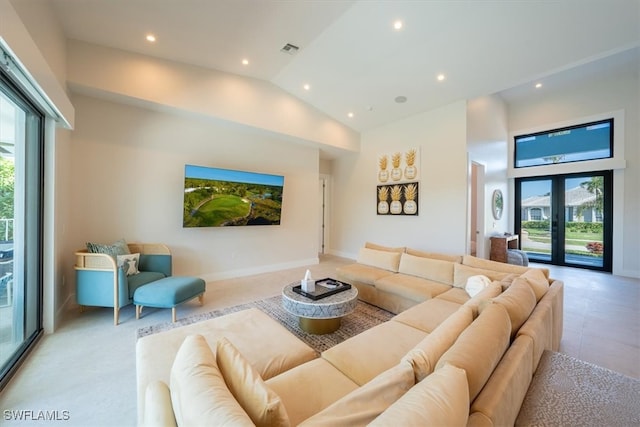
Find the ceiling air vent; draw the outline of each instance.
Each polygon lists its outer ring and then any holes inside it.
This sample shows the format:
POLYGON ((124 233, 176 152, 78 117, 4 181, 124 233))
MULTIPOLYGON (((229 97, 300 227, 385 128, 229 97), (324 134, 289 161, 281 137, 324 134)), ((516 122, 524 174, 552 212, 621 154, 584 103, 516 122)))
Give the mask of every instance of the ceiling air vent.
POLYGON ((299 49, 299 47, 289 43, 288 43, 283 47, 281 48, 281 52, 288 53, 286 54, 292 55, 296 54, 299 49))

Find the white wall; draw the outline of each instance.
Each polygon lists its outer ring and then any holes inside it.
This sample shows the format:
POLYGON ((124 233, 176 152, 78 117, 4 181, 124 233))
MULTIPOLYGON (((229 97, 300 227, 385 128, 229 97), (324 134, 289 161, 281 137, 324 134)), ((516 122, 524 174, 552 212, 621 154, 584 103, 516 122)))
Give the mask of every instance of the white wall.
POLYGON ((617 143, 621 142, 625 145, 614 147, 614 151, 624 149, 626 168, 614 170, 614 190, 613 273, 633 277, 640 277, 640 172, 640 69, 610 75, 584 84, 577 83, 570 87, 541 92, 526 100, 514 101, 508 104, 510 133, 518 133, 522 130, 537 129, 553 129, 557 123, 581 122, 585 118, 601 115, 622 110, 624 125, 619 128, 623 135, 617 134, 617 143))
POLYGON ((72 178, 71 217, 72 229, 67 233, 78 249, 87 241, 108 242, 123 238, 129 241, 162 242, 169 246, 174 257, 174 274, 196 275, 208 280, 239 276, 318 262, 317 232, 318 180, 319 151, 250 129, 215 121, 170 114, 83 96, 74 96, 73 100, 77 110, 76 129, 72 136, 70 169, 72 178), (182 210, 185 164, 191 164, 285 175, 281 226, 258 226, 186 229, 182 227, 182 210))
POLYGON ((331 253, 353 258, 357 256, 358 250, 367 241, 394 246, 408 246, 413 248, 459 254, 464 253, 466 246, 467 192, 466 114, 466 105, 464 100, 441 108, 413 116, 363 134, 361 140, 361 152, 357 155, 345 155, 333 160, 333 175, 335 182, 332 205, 331 253), (377 159, 380 154, 417 147, 421 149, 419 201, 419 216, 377 215, 376 206, 377 199, 376 190, 377 159))
POLYGON ((483 198, 484 210, 484 224, 479 225, 483 241, 484 254, 488 256, 490 249, 490 239, 491 235, 513 232, 513 195, 509 193, 507 182, 507 140, 508 136, 506 107, 502 99, 494 95, 469 100, 467 104, 467 141, 470 160, 485 165, 483 198), (504 209, 501 219, 495 219, 492 210, 492 197, 494 190, 501 190, 504 198, 504 209))

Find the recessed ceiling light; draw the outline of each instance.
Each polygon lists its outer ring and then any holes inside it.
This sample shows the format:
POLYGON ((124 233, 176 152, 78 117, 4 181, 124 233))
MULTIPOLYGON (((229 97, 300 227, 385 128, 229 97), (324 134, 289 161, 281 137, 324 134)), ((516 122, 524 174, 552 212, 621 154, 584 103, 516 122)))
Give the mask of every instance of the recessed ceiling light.
POLYGON ((353 112, 350 112, 346 115, 350 118, 353 118, 354 117, 354 113, 353 112))
POLYGON ((444 81, 446 77, 444 74, 440 74, 438 75, 437 76, 437 80, 440 81, 444 81))
POLYGON ((407 101, 407 97, 405 96, 398 96, 395 98, 395 102, 398 103, 405 103, 407 101))
POLYGON ((396 20, 393 24, 393 26, 395 30, 399 30, 402 29, 403 25, 403 22, 400 20, 396 20))
POLYGON ((245 58, 246 59, 242 59, 242 61, 241 61, 244 66, 245 64, 245 66, 249 64, 249 60, 245 58))
POLYGON ((146 40, 149 42, 154 42, 156 41, 156 37, 152 34, 148 34, 147 36, 146 34, 146 40))
POLYGON ((535 88, 540 88, 542 87, 542 83, 537 83, 535 86, 535 88))
POLYGON ((308 91, 309 89, 310 91, 310 86, 309 84, 305 84, 304 83, 303 88, 308 91))

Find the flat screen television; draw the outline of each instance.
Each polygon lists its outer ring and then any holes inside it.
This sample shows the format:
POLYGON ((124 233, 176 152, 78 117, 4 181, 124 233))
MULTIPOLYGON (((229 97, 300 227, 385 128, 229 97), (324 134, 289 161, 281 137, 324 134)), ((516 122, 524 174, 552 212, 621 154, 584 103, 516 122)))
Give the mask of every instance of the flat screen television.
POLYGON ((264 225, 279 225, 281 220, 283 187, 284 183, 284 176, 191 165, 186 164, 185 168, 183 214, 183 227, 214 227, 264 225))

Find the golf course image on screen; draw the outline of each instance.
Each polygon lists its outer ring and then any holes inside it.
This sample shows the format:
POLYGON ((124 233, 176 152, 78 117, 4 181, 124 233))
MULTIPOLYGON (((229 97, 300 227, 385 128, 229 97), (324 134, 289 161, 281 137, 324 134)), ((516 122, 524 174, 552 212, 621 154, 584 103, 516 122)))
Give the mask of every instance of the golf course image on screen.
POLYGON ((282 197, 284 182, 284 176, 190 165, 185 165, 185 172, 183 214, 183 227, 212 227, 258 225, 279 225, 281 220, 282 204, 282 197))

